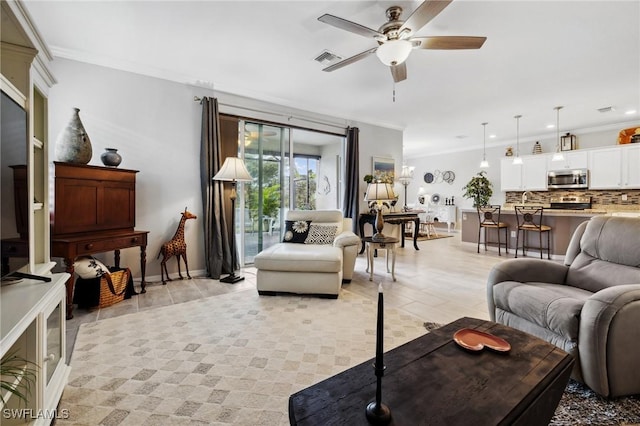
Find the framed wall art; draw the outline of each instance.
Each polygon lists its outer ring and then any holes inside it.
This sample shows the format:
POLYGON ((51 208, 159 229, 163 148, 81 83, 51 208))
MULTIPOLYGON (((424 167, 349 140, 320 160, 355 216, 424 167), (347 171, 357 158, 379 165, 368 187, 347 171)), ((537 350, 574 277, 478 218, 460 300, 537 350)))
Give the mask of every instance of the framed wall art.
POLYGON ((393 183, 395 178, 395 160, 392 158, 376 157, 372 157, 372 172, 374 179, 374 181, 378 181, 388 183, 393 183))

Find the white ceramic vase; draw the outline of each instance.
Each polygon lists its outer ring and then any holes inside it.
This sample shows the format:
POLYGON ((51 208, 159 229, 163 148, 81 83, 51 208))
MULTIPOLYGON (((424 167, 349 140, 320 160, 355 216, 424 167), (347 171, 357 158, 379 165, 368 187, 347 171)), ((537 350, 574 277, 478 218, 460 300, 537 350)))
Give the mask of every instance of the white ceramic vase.
POLYGON ((68 124, 58 136, 55 145, 55 152, 57 160, 63 162, 81 164, 88 164, 92 157, 92 148, 90 140, 80 119, 78 108, 73 108, 74 111, 68 124))

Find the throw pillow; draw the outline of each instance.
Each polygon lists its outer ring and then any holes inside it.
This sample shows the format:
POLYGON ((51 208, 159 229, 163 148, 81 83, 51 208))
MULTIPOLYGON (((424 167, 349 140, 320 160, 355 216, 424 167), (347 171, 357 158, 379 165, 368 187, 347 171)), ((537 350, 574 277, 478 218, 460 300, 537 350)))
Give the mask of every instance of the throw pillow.
POLYGON ((328 245, 333 244, 338 227, 335 225, 321 225, 311 224, 309 232, 304 244, 321 244, 328 245))
POLYGON ((287 220, 286 225, 283 242, 290 243, 304 243, 306 239, 309 232, 311 221, 307 221, 301 220, 293 221, 287 220))
POLYGON ((98 278, 105 274, 109 274, 109 269, 102 263, 98 260, 92 257, 82 257, 77 259, 74 263, 74 272, 84 279, 98 278))

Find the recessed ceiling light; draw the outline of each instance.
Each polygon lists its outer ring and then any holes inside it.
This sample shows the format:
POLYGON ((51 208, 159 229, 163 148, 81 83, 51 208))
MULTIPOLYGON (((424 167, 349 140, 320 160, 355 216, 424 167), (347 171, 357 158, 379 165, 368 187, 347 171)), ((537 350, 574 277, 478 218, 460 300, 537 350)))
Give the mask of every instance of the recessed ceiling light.
POLYGON ((496 138, 496 134, 492 134, 488 136, 491 138, 496 138))
POLYGON ((555 125, 553 124, 549 124, 545 127, 548 129, 556 128, 555 127, 555 125))
POLYGON ((636 113, 638 111, 634 110, 629 110, 624 113, 627 115, 631 115, 636 113))

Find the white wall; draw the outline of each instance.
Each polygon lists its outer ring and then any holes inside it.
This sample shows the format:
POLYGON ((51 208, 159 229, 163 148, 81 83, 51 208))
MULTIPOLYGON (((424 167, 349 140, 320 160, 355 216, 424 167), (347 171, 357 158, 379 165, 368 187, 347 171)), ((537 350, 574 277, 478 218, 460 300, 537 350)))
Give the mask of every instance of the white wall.
POLYGON ((342 140, 338 139, 335 143, 328 144, 322 146, 320 167, 318 171, 317 179, 316 202, 317 209, 334 209, 343 202, 341 198, 338 202, 338 179, 337 156, 342 156, 343 150, 343 145, 342 140))
MULTIPOLYGON (((120 168, 139 170, 137 177, 136 228, 150 231, 147 252, 147 277, 159 277, 159 261, 156 257, 161 244, 172 237, 185 207, 198 216, 197 220, 187 222, 185 237, 187 243, 190 272, 204 270, 202 210, 199 169, 201 105, 193 100, 194 96, 215 96, 219 99, 221 111, 341 134, 347 125, 360 128, 360 146, 361 176, 370 172, 371 156, 390 156, 397 159, 396 168, 402 159, 402 132, 357 122, 348 122, 339 118, 323 116, 270 104, 212 90, 69 60, 57 58, 52 63, 52 70, 59 82, 49 92, 49 140, 53 143, 70 118, 73 106, 80 109, 80 116, 91 140, 94 152, 90 165, 101 165, 100 155, 106 147, 117 148, 123 159, 120 168), (245 108, 272 111, 278 115, 250 111, 245 108)), ((121 252, 121 264, 130 267, 135 276, 139 276, 139 250, 128 249, 121 252)), ((109 264, 114 264, 111 255, 100 255, 109 264)), ((169 265, 170 273, 177 270, 173 260, 169 265)), ((55 149, 49 149, 51 161, 55 160, 55 149)), ((362 181, 360 190, 364 193, 365 185, 362 181)))

